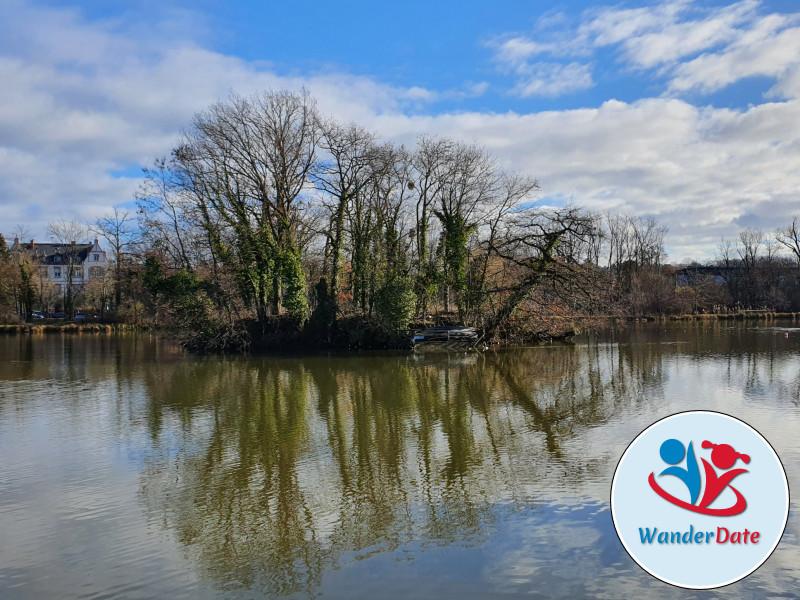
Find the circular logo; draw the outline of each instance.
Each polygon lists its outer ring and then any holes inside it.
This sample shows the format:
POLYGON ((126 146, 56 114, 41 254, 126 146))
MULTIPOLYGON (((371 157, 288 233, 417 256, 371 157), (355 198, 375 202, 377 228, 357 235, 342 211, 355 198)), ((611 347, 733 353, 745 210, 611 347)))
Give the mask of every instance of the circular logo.
POLYGON ((646 571, 664 582, 684 588, 705 589, 723 586, 744 578, 764 563, 779 543, 788 519, 789 489, 784 469, 772 446, 751 426, 727 414, 704 411, 690 411, 669 416, 651 425, 636 437, 621 457, 614 475, 611 491, 611 511, 616 532, 629 555, 646 571))

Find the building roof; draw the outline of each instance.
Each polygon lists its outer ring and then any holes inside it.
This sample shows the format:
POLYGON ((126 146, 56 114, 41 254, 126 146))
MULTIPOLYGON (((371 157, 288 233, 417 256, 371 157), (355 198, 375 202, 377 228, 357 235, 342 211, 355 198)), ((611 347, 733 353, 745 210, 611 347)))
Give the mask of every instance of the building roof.
POLYGON ((20 244, 15 242, 11 250, 23 250, 27 252, 35 259, 45 264, 64 264, 68 262, 65 257, 73 252, 76 252, 76 263, 83 263, 94 247, 96 243, 81 243, 77 244, 73 247, 71 244, 39 243, 33 240, 29 243, 20 244))

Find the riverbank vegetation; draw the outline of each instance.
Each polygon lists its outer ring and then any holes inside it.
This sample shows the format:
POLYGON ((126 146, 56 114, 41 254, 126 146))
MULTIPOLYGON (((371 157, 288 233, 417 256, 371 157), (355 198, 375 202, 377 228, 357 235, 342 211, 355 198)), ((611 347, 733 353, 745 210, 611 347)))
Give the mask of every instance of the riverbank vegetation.
MULTIPOLYGON (((106 241, 114 260, 102 289, 87 289, 71 301, 108 311, 102 319, 171 329, 191 348, 210 350, 257 348, 390 346, 407 343, 409 327, 430 324, 464 324, 480 329, 482 342, 563 336, 609 317, 710 313, 729 314, 745 309, 800 310, 797 262, 800 255, 796 223, 771 235, 748 229, 735 241, 722 241, 717 260, 707 264, 665 265, 664 227, 651 218, 624 214, 595 214, 575 206, 549 207, 537 202, 538 180, 503 168, 485 147, 451 139, 420 134, 413 149, 381 139, 368 128, 319 115, 312 96, 281 91, 244 98, 234 94, 197 115, 167 157, 155 160, 137 194, 135 215, 120 209, 87 227, 106 241)), ((29 257, 10 251, 4 240, 0 245, 0 301, 7 320, 31 315, 44 291, 29 257)))

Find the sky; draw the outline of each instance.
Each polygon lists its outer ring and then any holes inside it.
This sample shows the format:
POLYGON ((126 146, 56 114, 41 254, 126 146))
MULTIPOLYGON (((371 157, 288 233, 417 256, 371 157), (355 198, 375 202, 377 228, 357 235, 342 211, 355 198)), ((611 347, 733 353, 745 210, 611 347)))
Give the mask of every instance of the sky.
POLYGON ((0 232, 12 235, 18 224, 43 240, 48 221, 61 218, 92 221, 118 207, 130 207, 143 169, 167 154, 194 114, 233 91, 245 95, 267 89, 309 89, 325 114, 367 125, 382 137, 412 146, 420 133, 444 135, 487 146, 504 166, 539 178, 541 204, 575 204, 594 211, 627 212, 656 219, 670 228, 666 240, 670 261, 711 259, 720 240, 754 226, 770 231, 790 223, 800 207, 800 8, 790 0, 692 1, 597 3, 578 1, 353 2, 172 0, 59 2, 0 0, 0 232))

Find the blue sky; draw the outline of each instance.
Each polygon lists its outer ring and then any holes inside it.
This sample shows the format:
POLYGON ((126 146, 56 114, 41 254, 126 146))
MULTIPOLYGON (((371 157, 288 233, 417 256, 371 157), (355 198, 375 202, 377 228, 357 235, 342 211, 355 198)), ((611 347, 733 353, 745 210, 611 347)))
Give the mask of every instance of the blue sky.
POLYGON ((742 228, 756 226, 769 230, 786 223, 798 209, 800 176, 800 6, 785 0, 625 2, 620 3, 550 2, 371 3, 275 2, 35 2, 4 0, 0 10, 0 134, 0 231, 11 233, 19 222, 41 238, 48 220, 59 217, 89 219, 132 200, 141 167, 166 152, 194 113, 233 90, 245 94, 267 88, 310 88, 325 113, 365 123, 387 138, 412 145, 418 133, 444 134, 486 144, 509 167, 539 177, 544 204, 571 201, 599 211, 627 211, 655 217, 669 226, 668 247, 671 260, 711 257, 721 236, 735 236, 742 228))

